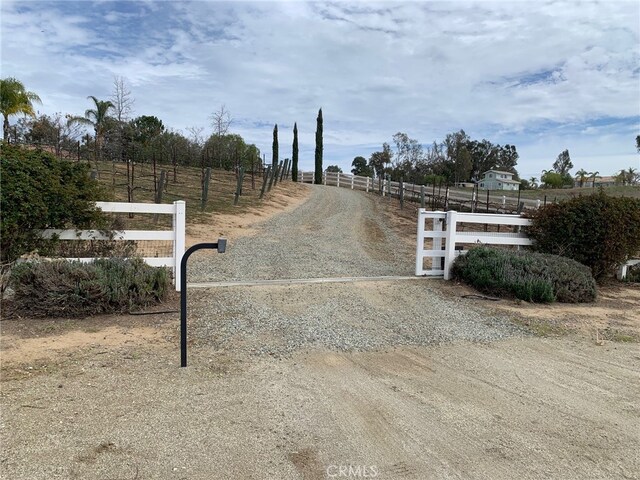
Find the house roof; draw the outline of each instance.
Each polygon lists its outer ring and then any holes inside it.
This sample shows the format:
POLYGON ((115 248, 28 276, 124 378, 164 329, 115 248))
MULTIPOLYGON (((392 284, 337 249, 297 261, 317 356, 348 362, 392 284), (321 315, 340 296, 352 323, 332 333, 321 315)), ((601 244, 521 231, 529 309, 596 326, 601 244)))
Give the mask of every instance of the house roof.
MULTIPOLYGON (((603 176, 601 177, 596 177, 595 180, 596 183, 603 182, 615 182, 617 177, 613 176, 603 176)), ((588 177, 587 176, 586 181, 590 182, 594 179, 592 177, 588 177)))
POLYGON ((483 175, 485 175, 490 172, 494 173, 503 174, 514 175, 514 173, 505 171, 493 170, 489 170, 483 173, 483 175))
POLYGON ((517 180, 509 179, 502 179, 498 178, 494 179, 487 179, 483 178, 475 182, 477 183, 484 182, 488 180, 494 181, 502 183, 507 183, 520 184, 521 182, 517 180))

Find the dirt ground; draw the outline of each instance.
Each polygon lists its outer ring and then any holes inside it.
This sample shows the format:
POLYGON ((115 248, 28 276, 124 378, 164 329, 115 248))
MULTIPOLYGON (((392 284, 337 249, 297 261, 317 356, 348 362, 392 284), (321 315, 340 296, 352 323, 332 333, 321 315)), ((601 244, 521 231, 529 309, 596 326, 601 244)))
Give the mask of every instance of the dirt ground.
MULTIPOLYGON (((574 304, 556 303, 551 305, 530 303, 518 300, 501 299, 498 303, 477 298, 479 303, 484 303, 489 311, 501 313, 510 317, 516 323, 524 325, 541 336, 563 335, 569 333, 577 334, 599 344, 604 341, 611 340, 621 342, 640 342, 640 283, 623 283, 611 280, 599 286, 597 302, 586 304, 574 304)), ((381 201, 386 220, 398 229, 407 233, 403 237, 408 244, 415 247, 415 234, 417 215, 417 206, 410 204, 401 211, 393 201, 381 201)), ((478 295, 478 291, 456 282, 441 282, 440 291, 447 296, 469 296, 478 295)))
MULTIPOLYGON (((396 347, 370 352, 340 352, 315 349, 300 351, 288 357, 250 356, 200 345, 190 345, 190 368, 179 369, 177 295, 151 315, 128 315, 70 320, 2 319, 0 340, 1 366, 0 477, 10 479, 212 479, 243 478, 270 479, 377 478, 391 479, 466 478, 527 479, 550 478, 640 478, 640 350, 638 346, 640 288, 610 285, 601 290, 598 302, 592 305, 537 305, 477 298, 489 314, 498 310, 536 335, 484 343, 459 342, 427 347, 396 347)), ((251 224, 297 206, 305 200, 304 186, 296 194, 278 197, 278 206, 236 217, 219 216, 209 225, 190 227, 191 242, 211 240, 210 233, 234 238, 251 233, 251 224)), ((444 297, 476 294, 464 286, 433 282, 444 297)), ((416 227, 389 208, 384 215, 400 229, 416 227)))

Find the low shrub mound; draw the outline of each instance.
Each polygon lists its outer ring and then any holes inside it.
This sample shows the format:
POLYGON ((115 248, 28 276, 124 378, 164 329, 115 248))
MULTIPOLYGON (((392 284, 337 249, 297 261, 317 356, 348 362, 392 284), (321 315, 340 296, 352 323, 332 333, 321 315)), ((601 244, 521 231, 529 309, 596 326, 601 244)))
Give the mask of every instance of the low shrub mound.
POLYGON ((596 284, 589 268, 573 260, 555 255, 524 251, 505 250, 483 246, 471 249, 468 253, 457 258, 452 267, 453 277, 466 283, 483 292, 498 296, 513 296, 523 300, 542 303, 549 303, 555 301, 570 303, 591 302, 596 299, 597 291, 596 284))
POLYGON ((9 282, 15 292, 12 309, 15 313, 36 317, 76 317, 104 313, 126 312, 160 302, 165 298, 169 285, 169 277, 166 269, 150 267, 140 259, 114 259, 100 259, 88 264, 63 260, 26 262, 16 265, 13 269, 9 282))

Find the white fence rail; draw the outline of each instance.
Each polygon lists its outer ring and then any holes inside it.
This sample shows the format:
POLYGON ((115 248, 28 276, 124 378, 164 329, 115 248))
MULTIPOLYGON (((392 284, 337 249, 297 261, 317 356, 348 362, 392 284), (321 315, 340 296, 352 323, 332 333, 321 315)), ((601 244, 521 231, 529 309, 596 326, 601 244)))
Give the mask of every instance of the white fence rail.
MULTIPOLYGON (((542 201, 538 199, 528 199, 502 195, 500 191, 490 191, 490 208, 486 191, 482 190, 478 192, 473 188, 420 185, 408 183, 402 183, 380 178, 375 179, 368 177, 342 173, 324 171, 322 178, 323 185, 335 186, 370 192, 378 192, 383 196, 401 197, 401 188, 405 198, 416 200, 427 198, 438 197, 447 205, 451 202, 463 204, 467 203, 480 210, 487 208, 496 211, 515 211, 519 209, 521 204, 523 209, 535 209, 541 207, 542 201)), ((314 172, 299 172, 298 181, 304 183, 314 183, 314 172)))
POLYGON ((532 240, 528 238, 526 234, 519 232, 491 232, 457 231, 458 223, 473 224, 498 225, 505 225, 522 227, 530 225, 530 220, 517 215, 464 213, 453 211, 444 212, 438 211, 432 212, 419 208, 417 229, 416 276, 443 276, 445 280, 449 280, 451 267, 456 256, 466 251, 456 249, 456 244, 489 244, 527 246, 532 244, 532 240), (430 240, 432 244, 430 248, 425 249, 425 240, 430 240), (425 268, 425 262, 431 259, 430 265, 425 268), (432 225, 426 225, 427 221, 431 221, 432 225))
MULTIPOLYGON (((56 235, 62 240, 156 240, 173 241, 172 256, 162 257, 142 257, 146 264, 157 267, 172 267, 176 291, 180 291, 180 263, 185 250, 186 205, 184 201, 176 201, 172 204, 159 204, 112 202, 96 202, 96 206, 104 212, 123 213, 137 213, 168 214, 172 215, 172 230, 127 230, 116 232, 112 239, 98 230, 65 230, 47 229, 40 234, 47 239, 56 235)), ((88 262, 95 260, 95 258, 70 258, 69 260, 88 262)))

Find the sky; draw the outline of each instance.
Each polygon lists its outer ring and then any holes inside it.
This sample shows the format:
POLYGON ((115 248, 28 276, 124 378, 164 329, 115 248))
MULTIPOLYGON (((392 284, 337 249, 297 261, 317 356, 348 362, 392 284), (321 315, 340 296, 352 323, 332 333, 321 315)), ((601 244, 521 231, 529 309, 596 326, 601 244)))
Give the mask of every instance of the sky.
POLYGON ((89 94, 105 100, 112 95, 114 77, 124 77, 135 99, 134 115, 156 115, 168 127, 188 135, 188 127, 203 127, 205 135, 212 133, 211 114, 225 104, 233 119, 230 131, 257 145, 270 163, 273 125, 278 124, 281 159, 291 156, 293 122, 298 122, 301 170, 313 170, 317 110, 322 107, 324 120, 324 165, 338 165, 347 173, 355 156, 368 157, 400 131, 426 145, 462 128, 473 139, 516 145, 520 157, 517 168, 522 178, 539 177, 543 169, 550 169, 559 152, 569 149, 575 172, 582 168, 608 175, 629 167, 640 169, 634 138, 640 133, 640 3, 636 1, 571 2, 519 1, 475 2, 389 1, 348 2, 260 1, 62 1, 2 0, 0 8, 1 77, 16 77, 43 100, 38 112, 81 115, 90 105, 89 94))

